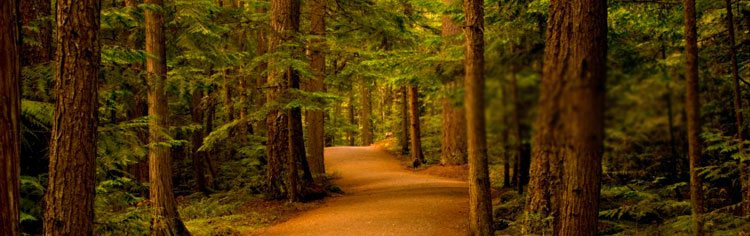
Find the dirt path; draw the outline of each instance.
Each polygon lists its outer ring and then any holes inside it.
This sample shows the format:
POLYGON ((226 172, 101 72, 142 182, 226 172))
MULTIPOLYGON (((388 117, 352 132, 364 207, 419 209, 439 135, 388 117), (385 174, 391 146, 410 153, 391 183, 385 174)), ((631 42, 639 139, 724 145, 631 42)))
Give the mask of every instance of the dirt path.
POLYGON ((468 191, 466 182, 419 174, 404 169, 395 158, 386 152, 374 147, 335 147, 325 149, 327 172, 340 176, 335 182, 346 194, 327 200, 321 207, 304 213, 288 221, 271 227, 259 233, 263 235, 405 235, 467 235, 468 223, 468 191))

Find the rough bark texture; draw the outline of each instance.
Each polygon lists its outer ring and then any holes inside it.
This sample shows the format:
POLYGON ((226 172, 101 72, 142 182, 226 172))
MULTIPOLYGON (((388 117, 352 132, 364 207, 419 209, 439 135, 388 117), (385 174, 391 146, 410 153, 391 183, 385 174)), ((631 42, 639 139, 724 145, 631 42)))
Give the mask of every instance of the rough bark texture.
POLYGON ((411 153, 412 165, 415 168, 419 166, 424 163, 424 156, 421 147, 421 136, 420 121, 419 102, 419 98, 418 87, 415 85, 410 85, 408 91, 409 98, 408 99, 409 103, 410 143, 410 149, 411 153))
MULTIPOLYGON (((166 58, 166 44, 164 32, 164 22, 162 12, 151 9, 145 9, 145 16, 146 31, 145 36, 146 52, 154 57, 147 57, 146 65, 148 86, 149 142, 149 159, 150 201, 152 205, 151 235, 159 236, 164 235, 190 235, 179 217, 173 191, 172 174, 172 161, 170 153, 170 147, 163 143, 168 140, 169 124, 169 114, 167 97, 165 86, 167 73, 166 58)), ((163 7, 163 0, 147 0, 143 3, 163 7)))
MULTIPOLYGON (((299 144, 296 135, 289 130, 297 127, 292 127, 296 121, 289 121, 297 116, 293 117, 289 113, 282 111, 279 105, 275 104, 266 117, 268 137, 267 146, 269 161, 268 165, 267 180, 269 197, 280 198, 284 195, 279 187, 283 186, 288 200, 293 201, 299 200, 299 192, 297 166, 298 156, 302 155, 304 159, 304 154, 290 144, 299 144), (282 171, 285 171, 286 177, 285 186, 281 178, 282 171), (287 166, 285 170, 283 165, 287 166)), ((299 28, 299 20, 300 4, 299 0, 271 0, 271 24, 272 32, 269 36, 269 52, 272 53, 279 49, 282 43, 292 40, 293 35, 299 28)), ((268 85, 270 90, 267 95, 267 102, 281 103, 290 97, 289 89, 293 84, 296 75, 291 68, 274 68, 275 63, 272 59, 269 63, 268 85)))
MULTIPOLYGON (((319 38, 312 39, 308 51, 310 59, 310 65, 314 76, 307 84, 307 90, 313 92, 325 92, 325 85, 324 81, 326 73, 326 69, 325 52, 326 48, 325 41, 325 26, 326 0, 315 0, 310 1, 311 7, 311 35, 319 38)), ((325 138, 324 128, 325 110, 306 110, 305 119, 307 123, 307 129, 306 131, 308 139, 307 143, 308 157, 311 172, 316 182, 321 183, 325 174, 324 156, 325 138)))
MULTIPOLYGON (((726 0, 727 20, 727 25, 730 47, 729 52, 733 82, 734 109, 735 111, 736 132, 737 138, 740 143, 739 150, 740 153, 744 153, 744 148, 741 143, 745 140, 744 133, 742 108, 741 91, 739 82, 740 78, 736 53, 734 19, 732 9, 732 0, 726 0)), ((741 158, 739 162, 741 190, 742 194, 742 215, 750 215, 750 179, 748 179, 747 167, 745 162, 741 158)), ((744 155, 740 156, 744 158, 744 155)))
POLYGON ((0 130, 4 130, 0 134, 0 192, 0 230, 0 236, 15 236, 20 235, 19 220, 19 206, 20 200, 19 189, 21 136, 20 131, 20 84, 19 35, 17 21, 17 0, 10 0, 0 2, 0 41, 0 130))
POLYGON ((21 61, 23 66, 34 65, 51 61, 54 55, 53 39, 52 20, 47 18, 52 14, 51 7, 51 1, 47 0, 24 0, 17 1, 20 5, 20 13, 23 26, 34 26, 39 31, 24 30, 23 37, 25 42, 22 48, 21 61), (28 42, 33 40, 39 44, 34 46, 28 42))
POLYGON ((401 127, 401 136, 399 137, 399 141, 401 148, 401 154, 404 155, 408 154, 410 150, 409 149, 410 140, 409 139, 410 134, 409 127, 409 114, 408 116, 409 111, 408 107, 409 107, 408 101, 407 88, 403 86, 400 90, 401 96, 401 127))
POLYGON ((465 59, 464 63, 465 73, 465 105, 467 121, 467 127, 469 175, 469 199, 470 235, 490 235, 494 234, 492 223, 492 208, 490 196, 490 187, 487 154, 484 103, 484 41, 483 37, 484 23, 483 0, 465 0, 463 4, 465 15, 465 24, 464 28, 465 40, 465 59))
POLYGON ((702 182, 698 173, 697 169, 700 163, 700 157, 702 153, 702 146, 700 138, 701 127, 699 91, 697 41, 696 18, 695 0, 684 0, 685 22, 685 36, 686 40, 685 51, 686 59, 687 63, 686 68, 686 102, 685 107, 687 120, 688 146, 690 182, 690 192, 692 207, 694 230, 694 235, 703 235, 703 221, 702 217, 703 211, 703 203, 702 182))
POLYGON ((56 63, 56 101, 50 147, 50 156, 48 189, 45 195, 44 231, 46 235, 93 235, 94 208, 96 143, 97 123, 97 87, 99 76, 100 55, 99 30, 99 1, 91 0, 59 0, 57 6, 56 63))
MULTIPOLYGON (((453 100, 451 95, 455 94, 459 91, 462 82, 461 78, 462 76, 461 71, 453 74, 448 75, 449 77, 443 85, 447 94, 442 100, 442 118, 441 161, 442 164, 455 165, 465 164, 467 159, 466 128, 466 120, 465 111, 459 102, 453 100)), ((461 33, 461 28, 448 16, 442 16, 442 22, 441 35, 445 38, 449 45, 454 42, 453 38, 461 33)), ((444 4, 450 4, 455 0, 444 0, 444 4)))
POLYGON ((554 235, 596 235, 601 173, 601 159, 603 152, 604 89, 606 69, 607 33, 607 22, 606 2, 598 0, 583 0, 581 1, 553 1, 550 9, 546 40, 546 44, 539 111, 535 126, 535 134, 533 138, 532 173, 526 210, 525 233, 539 234, 551 228, 554 235), (547 217, 553 217, 551 225, 542 221, 547 217))
POLYGON ((361 130, 361 146, 370 146, 373 142, 373 133, 370 120, 371 120, 372 110, 371 96, 370 91, 371 87, 369 82, 364 79, 361 79, 360 94, 360 107, 361 105, 359 120, 360 118, 361 130))

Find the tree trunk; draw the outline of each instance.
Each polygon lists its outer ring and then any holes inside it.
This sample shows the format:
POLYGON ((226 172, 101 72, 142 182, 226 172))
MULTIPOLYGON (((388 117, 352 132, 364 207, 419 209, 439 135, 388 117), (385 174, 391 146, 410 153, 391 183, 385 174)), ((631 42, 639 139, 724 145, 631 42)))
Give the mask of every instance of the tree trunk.
POLYGON ((46 235, 93 235, 96 152, 97 117, 99 68, 100 62, 99 26, 100 6, 98 1, 90 0, 75 1, 69 0, 59 0, 57 4, 56 64, 56 96, 54 120, 49 151, 50 156, 48 188, 45 197, 44 230, 46 235))
MULTIPOLYGON (((466 128, 466 119, 465 112, 461 105, 461 101, 455 101, 451 95, 455 94, 460 90, 462 73, 458 72, 448 75, 448 80, 444 85, 446 96, 442 100, 442 118, 441 163, 451 165, 458 165, 465 164, 467 159, 466 128)), ((442 22, 441 35, 445 38, 447 43, 446 48, 455 42, 453 38, 460 34, 461 28, 448 16, 442 16, 442 22)), ((451 4, 454 0, 444 0, 443 2, 447 5, 451 4)))
MULTIPOLYGON (((273 197, 280 196, 281 192, 278 188, 280 174, 283 169, 282 165, 286 163, 286 197, 291 201, 299 201, 297 162, 304 158, 304 150, 294 146, 301 145, 304 149, 304 142, 301 135, 301 111, 297 108, 285 113, 278 107, 273 107, 267 116, 268 138, 267 146, 269 159, 268 172, 269 195, 273 197)), ((299 27, 300 0, 272 0, 271 9, 271 25, 273 32, 269 36, 269 52, 274 53, 283 43, 292 41, 299 27)), ((270 60, 269 69, 268 85, 272 88, 267 97, 267 101, 284 101, 291 97, 289 87, 299 87, 299 82, 296 73, 290 68, 283 69, 275 67, 275 60, 270 60)))
POLYGON ((370 146, 373 142, 373 134, 370 120, 372 112, 372 105, 370 96, 370 91, 371 87, 369 82, 363 78, 359 80, 363 83, 361 83, 360 92, 360 100, 361 106, 359 120, 360 118, 361 130, 361 136, 362 146, 370 146))
POLYGON ((53 39, 52 20, 45 19, 52 14, 51 7, 51 1, 47 0, 19 0, 21 20, 23 26, 33 26, 38 29, 37 31, 31 30, 24 30, 23 35, 24 41, 37 41, 40 45, 32 45, 25 42, 22 48, 21 61, 23 66, 35 65, 50 62, 53 56, 53 39))
POLYGON ((469 174, 469 203, 470 235, 490 235, 494 234, 492 223, 492 208, 490 196, 490 186, 487 155, 484 103, 484 41, 483 37, 484 23, 483 0, 465 0, 463 4, 465 15, 464 33, 465 37, 465 59, 464 63, 465 77, 465 103, 467 122, 467 126, 469 174))
POLYGON ((408 154, 410 150, 409 149, 410 140, 409 138, 410 134, 409 127, 409 107, 407 91, 406 85, 400 89, 401 95, 401 135, 399 139, 400 144, 401 148, 401 154, 404 155, 408 154))
MULTIPOLYGON (((213 132, 214 122, 216 115, 216 104, 214 100, 214 96, 210 91, 205 93, 206 116, 204 128, 204 136, 209 134, 213 132)), ((207 188, 216 188, 217 171, 216 166, 213 162, 213 160, 216 155, 214 155, 214 151, 205 151, 202 157, 204 161, 203 163, 207 169, 207 171, 208 177, 206 180, 207 188)))
MULTIPOLYGON (((353 87, 351 92, 350 90, 348 106, 349 122, 351 126, 355 126, 357 125, 355 117, 354 98, 354 89, 353 87)), ((349 146, 355 146, 355 139, 354 132, 352 129, 348 129, 347 132, 347 138, 349 142, 349 146)))
MULTIPOLYGON (((307 90, 313 92, 325 92, 325 86, 324 80, 326 75, 326 70, 325 52, 326 48, 325 41, 325 24, 326 4, 326 0, 315 0, 311 2, 311 34, 318 38, 312 39, 309 48, 310 65, 314 76, 307 84, 307 90)), ((310 169, 314 178, 316 183, 322 183, 325 176, 324 153, 325 142, 324 121, 325 110, 307 110, 305 116, 307 123, 307 134, 308 140, 307 144, 310 169)))
MULTIPOLYGON (((159 236, 164 235, 185 235, 189 234, 179 216, 173 191, 172 174, 172 160, 170 154, 170 148, 163 143, 168 140, 169 124, 169 114, 167 97, 165 86, 167 73, 166 58, 166 42, 164 32, 164 20, 161 12, 146 8, 145 15, 146 35, 145 33, 146 52, 154 57, 148 57, 146 63, 148 87, 149 139, 149 159, 150 201, 152 205, 151 235, 159 236)), ((163 0, 146 0, 145 3, 163 7, 163 0)))
POLYGON ((421 147, 420 115, 419 109, 418 88, 416 85, 409 85, 409 109, 410 131, 410 137, 412 166, 415 168, 425 163, 424 156, 421 147))
POLYGON ((688 145, 690 181, 690 190, 695 235, 703 235, 703 221, 702 217, 703 211, 703 197, 701 180, 697 170, 699 168, 702 144, 700 138, 701 129, 699 92, 697 39, 696 20, 695 0, 684 0, 685 22, 685 37, 686 39, 685 52, 687 64, 686 69, 686 107, 688 130, 688 145))
POLYGON ((521 107, 518 88, 517 78, 518 68, 514 65, 511 70, 510 89, 510 93, 513 110, 511 114, 510 124, 513 138, 512 148, 511 152, 513 155, 515 162, 515 167, 514 176, 516 188, 519 194, 523 194, 524 180, 523 182, 524 171, 522 159, 522 145, 523 147, 522 138, 521 127, 520 123, 521 107))
POLYGON ((742 195, 742 215, 750 215, 750 180, 747 173, 746 164, 742 159, 744 156, 744 148, 742 144, 745 138, 744 133, 742 107, 741 93, 739 81, 740 79, 736 52, 735 37, 734 20, 731 0, 726 0, 727 20, 727 24, 730 47, 729 54, 731 61, 731 65, 733 81, 734 111, 735 110, 736 133, 739 144, 740 159, 739 164, 741 178, 740 182, 742 195))
MULTIPOLYGON (((196 190, 205 193, 209 193, 207 186, 205 175, 205 152, 199 152, 198 150, 203 144, 205 127, 202 129, 196 130, 192 135, 192 161, 196 184, 196 190)), ((204 116, 204 112, 202 104, 203 96, 202 91, 196 88, 193 92, 192 97, 191 106, 192 120, 194 124, 203 125, 204 116)))
POLYGON ((596 235, 599 204, 601 169, 601 158, 603 153, 605 82, 606 75, 607 27, 607 10, 606 2, 597 0, 584 0, 579 2, 556 1, 550 7, 546 41, 543 77, 539 103, 539 112, 536 122, 532 156, 533 160, 531 181, 526 209, 525 233, 538 234, 550 226, 539 221, 548 217, 553 217, 551 226, 553 235, 596 235))
MULTIPOLYGON (((306 154, 302 120, 302 113, 301 108, 297 107, 289 110, 290 115, 289 126, 290 153, 295 161, 295 169, 298 160, 303 172, 303 184, 306 185, 313 183, 313 179, 306 154)), ((290 76, 290 87, 293 89, 300 89, 300 79, 298 73, 295 71, 290 70, 287 75, 290 76)), ((297 172, 290 172, 292 173, 297 174, 297 172)))
POLYGON ((21 137, 20 130, 20 103, 21 99, 20 86, 20 71, 19 36, 17 4, 16 0, 0 1, 0 24, 4 26, 0 30, 0 130, 4 130, 0 134, 0 174, 0 208, 0 229, 4 229, 1 234, 5 236, 20 236, 19 218, 20 214, 19 210, 20 198, 19 190, 21 137))

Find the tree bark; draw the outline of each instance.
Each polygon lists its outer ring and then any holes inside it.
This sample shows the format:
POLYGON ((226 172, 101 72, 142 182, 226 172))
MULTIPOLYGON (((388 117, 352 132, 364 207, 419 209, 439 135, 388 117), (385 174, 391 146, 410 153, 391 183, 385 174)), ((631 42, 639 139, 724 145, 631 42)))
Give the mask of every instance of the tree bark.
POLYGON ((361 77, 360 98, 360 102, 361 106, 359 120, 360 118, 361 130, 361 136, 362 146, 370 146, 373 142, 373 134, 370 119, 371 121, 372 107, 370 90, 371 88, 369 82, 365 79, 361 77))
POLYGON ((742 110, 741 89, 739 82, 740 78, 736 53, 734 20, 731 0, 726 0, 727 20, 727 24, 730 48, 729 52, 733 81, 733 89, 736 130, 736 136, 739 142, 739 147, 738 151, 741 157, 739 162, 740 174, 741 180, 740 180, 742 196, 742 215, 750 215, 750 178, 749 180, 745 161, 741 159, 744 158, 744 150, 743 143, 745 139, 744 135, 743 118, 742 110))
POLYGON ((54 119, 50 147, 50 156, 48 188, 45 197, 44 230, 46 235, 93 235, 96 152, 98 93, 99 67, 100 63, 99 24, 100 6, 98 1, 90 0, 75 1, 69 0, 61 0, 57 3, 56 66, 56 98, 54 119))
MULTIPOLYGON (((286 113, 277 106, 270 109, 267 118, 268 138, 267 147, 269 160, 267 177, 269 186, 268 193, 272 197, 281 197, 281 192, 279 188, 281 174, 284 168, 282 165, 286 164, 286 183, 285 187, 287 200, 294 201, 299 201, 299 191, 297 167, 297 162, 301 160, 299 156, 304 158, 304 149, 300 150, 295 146, 301 144, 304 148, 304 143, 301 139, 301 130, 297 133, 297 128, 301 129, 301 123, 298 128, 295 124, 301 121, 301 114, 298 107, 286 113)), ((278 50, 283 43, 293 40, 294 35, 299 29, 300 0, 272 0, 271 9, 271 24, 272 32, 269 36, 269 53, 273 53, 278 50)), ((270 60, 269 67, 268 85, 271 89, 267 96, 267 101, 282 102, 291 97, 289 87, 299 86, 298 76, 291 68, 275 68, 276 61, 270 60)))
POLYGON ((492 208, 490 196, 490 187, 487 154, 484 102, 484 41, 483 37, 484 23, 483 0, 465 0, 463 4, 465 15, 464 33, 465 37, 465 59, 464 63, 465 73, 465 102, 467 125, 469 176, 469 199, 470 235, 490 235, 494 234, 492 223, 492 208))
MULTIPOLYGON (((307 84, 308 91, 315 92, 325 92, 325 86, 324 80, 326 75, 326 70, 325 52, 326 48, 325 41, 325 26, 326 0, 315 0, 311 2, 311 35, 319 38, 312 39, 309 48, 310 65, 314 76, 307 84)), ((308 150, 308 158, 312 174, 316 183, 322 183, 325 176, 324 153, 325 142, 324 121, 324 110, 307 110, 305 115, 307 123, 307 134, 308 140, 307 144, 308 150)))
POLYGON ((19 216, 20 194, 19 190, 21 137, 20 130, 20 102, 21 98, 20 87, 21 72, 20 71, 19 36, 17 4, 17 0, 1 1, 0 4, 0 43, 0 130, 4 130, 0 134, 0 192, 0 229, 3 229, 0 235, 7 236, 20 236, 19 216))
POLYGON ((401 154, 404 155, 408 154, 410 150, 409 147, 410 142, 409 135, 410 137, 409 122, 409 107, 407 91, 406 85, 400 89, 401 97, 401 135, 399 139, 400 144, 401 148, 401 154))
MULTIPOLYGON (((461 72, 450 74, 447 82, 442 85, 446 91, 446 97, 442 98, 442 118, 441 163, 449 165, 458 165, 465 164, 467 159, 466 126, 466 117, 465 112, 459 101, 454 101, 451 95, 456 94, 460 89, 462 81, 461 76, 461 72)), ((442 23, 441 34, 445 39, 447 43, 446 47, 456 41, 450 40, 461 33, 461 28, 447 15, 442 17, 442 23)), ((443 1, 447 6, 455 0, 445 0, 443 1)))
POLYGON ((425 163, 424 156, 421 147, 421 131, 420 126, 419 97, 418 88, 416 85, 410 85, 408 94, 409 96, 409 109, 410 131, 410 147, 411 151, 412 167, 416 168, 425 163))
POLYGON ((532 177, 526 209, 525 233, 537 234, 545 232, 544 228, 551 228, 554 235, 597 235, 597 227, 604 131, 604 112, 607 40, 607 7, 605 1, 593 0, 573 1, 553 1, 550 9, 546 39, 543 76, 539 104, 539 109, 533 141, 532 164, 532 177), (551 227, 540 221, 548 217, 553 217, 551 227))
MULTIPOLYGON (((180 219, 173 190, 172 175, 172 161, 170 153, 170 147, 164 143, 168 140, 169 130, 169 114, 167 97, 165 86, 167 73, 166 58, 166 42, 164 32, 164 22, 161 10, 145 9, 145 16, 146 31, 145 36, 146 52, 153 56, 147 58, 146 65, 148 86, 149 142, 149 159, 150 201, 152 205, 151 235, 157 236, 166 235, 190 235, 180 219)), ((146 0, 144 3, 164 8, 163 0, 146 0)))
POLYGON ((685 33, 686 43, 685 48, 686 62, 686 107, 688 130, 688 144, 690 183, 690 190, 695 235, 703 235, 703 203, 702 182, 697 170, 700 164, 700 157, 702 153, 702 144, 700 138, 701 128, 699 91, 697 39, 695 0, 684 0, 685 22, 685 33))

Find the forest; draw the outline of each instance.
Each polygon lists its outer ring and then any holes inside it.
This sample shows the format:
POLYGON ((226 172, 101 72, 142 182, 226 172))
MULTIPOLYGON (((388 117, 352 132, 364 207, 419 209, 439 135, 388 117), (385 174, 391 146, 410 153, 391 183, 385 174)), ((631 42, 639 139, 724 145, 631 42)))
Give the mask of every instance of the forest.
POLYGON ((0 11, 0 236, 39 235, 646 235, 750 235, 750 136, 748 116, 750 93, 750 0, 151 0, 1 0, 0 11))

